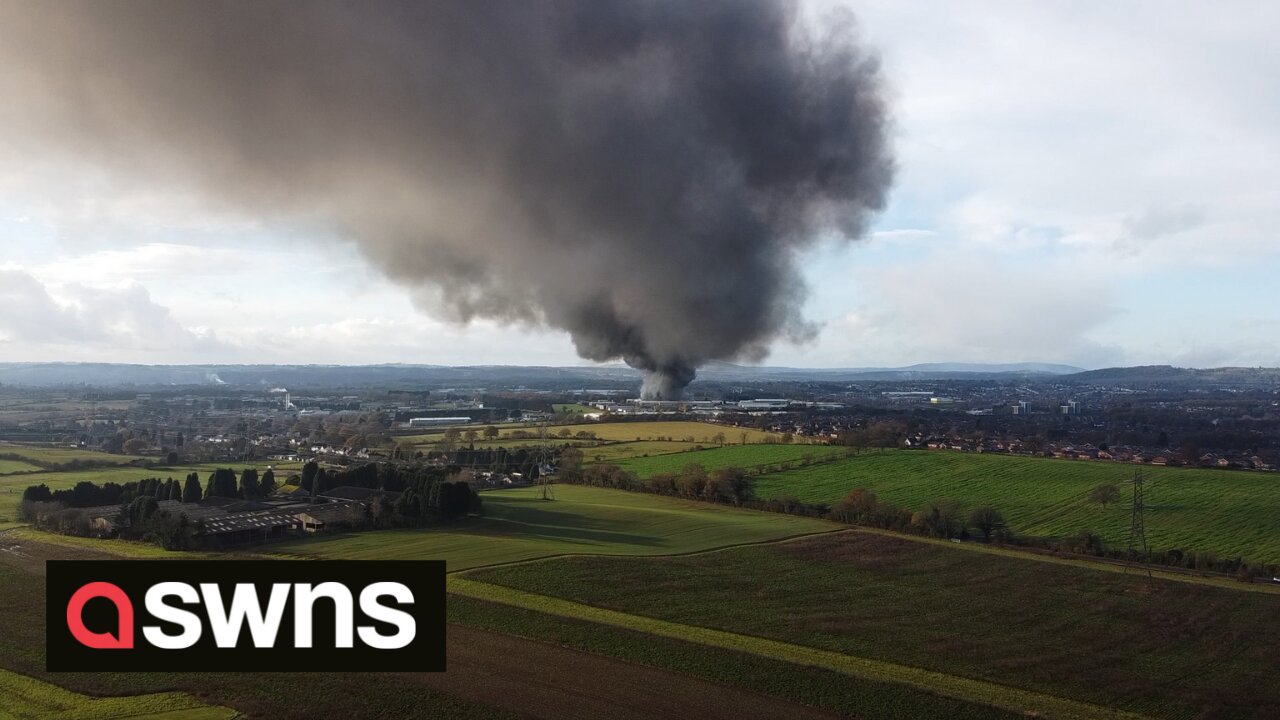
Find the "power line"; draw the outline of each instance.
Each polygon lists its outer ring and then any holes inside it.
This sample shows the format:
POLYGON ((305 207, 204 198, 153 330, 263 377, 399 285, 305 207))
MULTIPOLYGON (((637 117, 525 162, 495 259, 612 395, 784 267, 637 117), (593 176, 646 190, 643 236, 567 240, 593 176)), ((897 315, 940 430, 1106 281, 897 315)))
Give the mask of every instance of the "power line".
POLYGON ((1153 578, 1150 566, 1150 550, 1145 531, 1145 497, 1144 478, 1140 470, 1135 470, 1134 477, 1132 481, 1132 498, 1131 521, 1128 546, 1126 557, 1127 561, 1125 572, 1133 565, 1138 555, 1137 549, 1141 548, 1141 563, 1146 572, 1149 581, 1153 578))

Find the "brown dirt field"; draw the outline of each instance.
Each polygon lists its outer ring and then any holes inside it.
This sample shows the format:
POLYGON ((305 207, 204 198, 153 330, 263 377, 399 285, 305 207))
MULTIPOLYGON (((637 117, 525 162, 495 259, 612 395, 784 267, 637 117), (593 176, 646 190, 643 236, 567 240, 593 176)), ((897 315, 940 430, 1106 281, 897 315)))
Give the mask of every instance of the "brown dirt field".
POLYGON ((809 707, 660 670, 551 645, 450 624, 448 642, 448 673, 420 676, 420 681, 435 689, 532 718, 596 720, 644 720, 648 718, 698 718, 702 720, 772 720, 779 717, 797 720, 839 717, 809 707))

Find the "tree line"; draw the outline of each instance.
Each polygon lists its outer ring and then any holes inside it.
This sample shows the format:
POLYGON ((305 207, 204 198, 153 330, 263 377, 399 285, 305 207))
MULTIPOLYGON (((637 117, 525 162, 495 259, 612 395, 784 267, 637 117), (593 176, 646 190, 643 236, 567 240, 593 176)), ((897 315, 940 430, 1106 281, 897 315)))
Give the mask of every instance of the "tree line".
MULTIPOLYGON (((658 474, 644 480, 616 465, 600 464, 585 466, 563 461, 558 480, 568 483, 658 494, 694 500, 728 503, 759 510, 827 519, 843 523, 942 539, 975 540, 1124 561, 1137 561, 1183 569, 1230 574, 1247 583, 1258 577, 1280 577, 1280 565, 1247 561, 1241 557, 1221 557, 1213 553, 1176 548, 1155 551, 1142 555, 1108 545, 1098 533, 1087 529, 1059 538, 1020 536, 1011 531, 1000 509, 988 504, 966 511, 956 502, 935 500, 917 511, 880 500, 871 489, 856 488, 832 505, 804 502, 785 494, 762 500, 754 496, 752 475, 742 468, 722 468, 709 472, 701 465, 691 464, 678 473, 658 474)), ((1104 505, 1119 500, 1119 487, 1106 483, 1090 491, 1088 500, 1104 505)))

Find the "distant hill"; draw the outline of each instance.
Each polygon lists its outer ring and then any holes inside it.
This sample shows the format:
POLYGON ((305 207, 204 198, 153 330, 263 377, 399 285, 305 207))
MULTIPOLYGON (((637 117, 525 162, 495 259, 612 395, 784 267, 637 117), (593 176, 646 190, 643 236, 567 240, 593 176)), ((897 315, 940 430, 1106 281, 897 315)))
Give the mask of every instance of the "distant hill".
MULTIPOLYGON (((94 363, 0 363, 0 384, 27 386, 155 387, 172 386, 250 386, 300 388, 370 387, 375 386, 391 388, 457 384, 461 387, 528 385, 549 388, 586 387, 609 389, 632 386, 640 380, 639 372, 622 364, 571 367, 503 366, 368 365, 360 366, 322 365, 153 365, 94 363)), ((960 363, 932 363, 900 368, 817 369, 738 365, 716 361, 699 370, 699 380, 720 382, 821 381, 832 382, 969 379, 1012 377, 1059 376, 1080 372, 1079 367, 1034 363, 988 365, 960 363)))
POLYGON ((1051 376, 1066 375, 1083 372, 1081 368, 1066 365, 1041 363, 985 364, 965 363, 927 363, 903 367, 839 368, 799 368, 738 365, 716 361, 699 370, 699 378, 722 380, 797 380, 864 381, 971 379, 994 378, 1009 376, 1051 376))
POLYGON ((1165 365, 1110 368, 1086 371, 1066 376, 1060 379, 1067 381, 1103 385, 1133 385, 1137 386, 1158 385, 1276 386, 1280 386, 1280 368, 1262 368, 1228 367, 1204 369, 1182 368, 1165 365))

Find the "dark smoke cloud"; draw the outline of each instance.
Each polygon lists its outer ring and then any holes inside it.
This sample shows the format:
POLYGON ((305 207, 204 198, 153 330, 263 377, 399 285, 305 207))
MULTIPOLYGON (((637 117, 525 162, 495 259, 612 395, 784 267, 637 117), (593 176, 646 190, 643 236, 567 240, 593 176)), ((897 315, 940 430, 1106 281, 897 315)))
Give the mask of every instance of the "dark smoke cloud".
POLYGON ((464 321, 479 316, 567 329, 582 357, 602 361, 620 358, 645 372, 648 394, 675 397, 707 360, 760 359, 777 337, 803 338, 813 331, 799 315, 806 291, 796 269, 797 254, 826 232, 857 239, 871 214, 883 206, 892 171, 877 60, 859 45, 849 15, 829 15, 818 32, 804 29, 790 3, 743 0, 438 2, 73 2, 0 4, 0 126, 9 142, 53 145, 134 180, 191 188, 217 203, 260 218, 314 222, 354 242, 388 276, 415 289, 420 307, 464 321))

